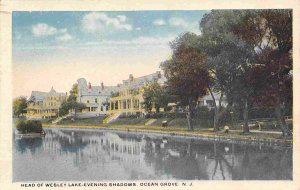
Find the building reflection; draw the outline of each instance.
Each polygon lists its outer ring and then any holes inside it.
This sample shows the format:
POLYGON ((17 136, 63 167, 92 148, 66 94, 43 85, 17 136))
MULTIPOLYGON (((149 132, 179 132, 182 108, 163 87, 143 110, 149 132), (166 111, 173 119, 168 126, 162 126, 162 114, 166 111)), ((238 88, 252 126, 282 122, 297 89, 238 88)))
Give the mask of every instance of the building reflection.
POLYGON ((289 148, 276 149, 268 147, 239 145, 231 143, 220 143, 216 141, 202 141, 190 139, 177 138, 125 133, 121 133, 103 132, 95 130, 85 130, 65 129, 49 128, 46 137, 35 142, 20 140, 16 140, 17 151, 23 153, 28 149, 34 154, 47 154, 52 160, 59 159, 72 160, 72 166, 77 168, 81 171, 88 171, 96 165, 101 165, 99 172, 109 173, 107 175, 113 175, 113 171, 116 167, 124 170, 129 179, 171 179, 206 180, 222 180, 267 179, 292 179, 292 150, 289 148))

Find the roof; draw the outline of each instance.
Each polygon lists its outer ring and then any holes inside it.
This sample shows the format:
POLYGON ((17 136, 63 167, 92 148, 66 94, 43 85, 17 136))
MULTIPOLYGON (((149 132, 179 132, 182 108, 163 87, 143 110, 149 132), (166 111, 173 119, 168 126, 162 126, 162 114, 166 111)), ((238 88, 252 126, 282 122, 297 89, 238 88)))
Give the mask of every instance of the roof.
POLYGON ((32 91, 31 95, 29 99, 30 102, 30 100, 33 101, 43 101, 43 100, 47 95, 49 93, 45 92, 37 91, 32 91))
POLYGON ((116 86, 104 86, 103 90, 101 86, 91 86, 91 88, 83 88, 79 89, 80 93, 80 95, 85 96, 110 96, 112 92, 116 92, 118 89, 118 87, 116 86))
POLYGON ((122 88, 136 88, 141 87, 150 82, 157 82, 161 84, 164 83, 165 79, 165 77, 159 72, 161 71, 157 71, 157 72, 147 75, 140 77, 135 78, 131 75, 130 74, 129 79, 125 80, 123 80, 123 83, 119 85, 121 89, 122 88))
MULTIPOLYGON (((211 94, 208 94, 203 97, 199 99, 208 100, 213 100, 211 94)), ((220 93, 213 93, 215 99, 218 100, 220 99, 221 95, 220 93)), ((224 99, 225 101, 226 97, 223 93, 223 101, 224 99)))
POLYGON ((78 95, 83 96, 110 96, 112 92, 115 92, 120 88, 116 86, 104 86, 103 82, 102 84, 101 82, 101 86, 92 86, 91 83, 87 83, 87 81, 83 78, 81 78, 77 80, 78 84, 78 95))
POLYGON ((49 92, 34 91, 33 90, 29 99, 29 101, 42 101, 48 96, 66 96, 66 94, 65 93, 57 92, 53 89, 53 86, 49 92))

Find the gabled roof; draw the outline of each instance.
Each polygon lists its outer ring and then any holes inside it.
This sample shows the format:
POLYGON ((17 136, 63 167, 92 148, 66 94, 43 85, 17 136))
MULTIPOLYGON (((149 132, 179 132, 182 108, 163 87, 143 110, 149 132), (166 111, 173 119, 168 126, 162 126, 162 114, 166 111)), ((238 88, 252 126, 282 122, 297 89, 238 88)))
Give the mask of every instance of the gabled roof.
POLYGON ((37 91, 32 91, 31 96, 30 95, 29 101, 43 101, 43 100, 47 95, 49 93, 45 92, 37 91))
POLYGON ((97 96, 101 95, 110 96, 112 92, 116 92, 118 89, 118 87, 116 86, 104 86, 104 88, 103 88, 100 86, 91 86, 91 88, 87 88, 89 87, 79 89, 80 93, 80 95, 85 96, 97 96))
POLYGON ((57 92, 53 89, 53 86, 49 92, 33 91, 32 92, 30 97, 28 101, 42 101, 48 96, 66 96, 66 94, 65 93, 57 92))

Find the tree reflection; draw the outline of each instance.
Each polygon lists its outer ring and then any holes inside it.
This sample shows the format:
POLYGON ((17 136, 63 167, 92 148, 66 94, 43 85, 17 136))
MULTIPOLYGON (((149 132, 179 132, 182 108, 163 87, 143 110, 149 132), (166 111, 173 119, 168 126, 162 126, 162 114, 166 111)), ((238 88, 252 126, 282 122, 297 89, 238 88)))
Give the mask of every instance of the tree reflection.
POLYGON ((34 155, 37 150, 38 149, 42 147, 43 140, 42 137, 21 137, 20 139, 16 139, 15 142, 16 150, 21 153, 23 154, 24 153, 28 150, 34 155))
MULTIPOLYGON (((80 130, 82 131, 59 129, 49 129, 45 138, 28 138, 16 139, 14 145, 16 149, 15 156, 19 153, 24 154, 28 152, 35 155, 36 163, 42 167, 44 163, 38 163, 40 155, 54 165, 57 160, 65 160, 63 165, 71 168, 65 168, 74 171, 74 168, 78 170, 78 174, 74 174, 77 180, 84 172, 86 175, 86 179, 116 179, 117 176, 123 176, 119 179, 172 179, 203 180, 228 180, 271 179, 292 179, 292 149, 288 148, 246 145, 208 141, 168 137, 152 136, 131 134, 91 131, 80 130), (100 173, 88 174, 96 168, 102 168, 100 173)), ((22 164, 25 157, 21 156, 21 159, 16 159, 22 164)))
MULTIPOLYGON (((215 176, 217 171, 218 165, 221 172, 222 178, 224 181, 226 178, 224 173, 223 162, 227 167, 229 175, 230 174, 232 174, 233 165, 231 165, 230 164, 227 160, 222 153, 222 151, 220 147, 220 143, 215 142, 213 143, 214 147, 214 156, 215 164, 214 169, 212 174, 211 179, 214 179, 215 176)), ((233 164, 233 162, 231 163, 233 164)))

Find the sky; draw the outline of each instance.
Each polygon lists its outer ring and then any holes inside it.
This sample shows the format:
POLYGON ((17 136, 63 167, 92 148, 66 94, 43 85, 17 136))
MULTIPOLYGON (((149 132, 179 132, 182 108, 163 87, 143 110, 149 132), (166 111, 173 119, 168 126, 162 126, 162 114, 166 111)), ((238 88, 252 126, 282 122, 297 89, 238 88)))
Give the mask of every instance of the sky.
POLYGON ((135 77, 146 75, 160 70, 159 66, 161 62, 170 58, 171 54, 171 50, 169 46, 169 42, 174 40, 177 36, 186 32, 192 32, 200 35, 199 22, 207 11, 126 11, 76 12, 59 12, 55 11, 47 12, 37 12, 13 12, 13 29, 12 33, 13 55, 13 97, 24 96, 29 97, 33 90, 49 92, 52 86, 59 92, 68 92, 71 88, 78 78, 84 78, 93 85, 100 85, 102 81, 106 85, 116 85, 127 79, 130 73, 135 77))

